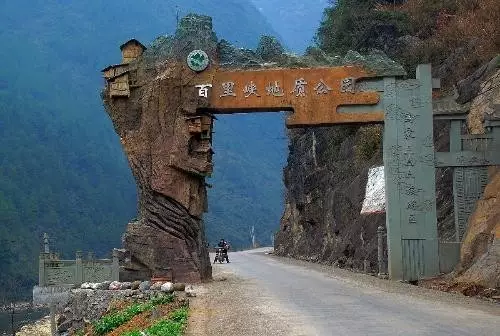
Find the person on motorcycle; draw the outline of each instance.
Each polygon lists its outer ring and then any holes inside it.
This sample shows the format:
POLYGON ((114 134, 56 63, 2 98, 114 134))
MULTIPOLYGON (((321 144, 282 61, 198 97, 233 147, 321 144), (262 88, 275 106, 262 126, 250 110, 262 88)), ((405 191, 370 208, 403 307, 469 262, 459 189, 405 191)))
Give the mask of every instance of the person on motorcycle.
POLYGON ((228 254, 228 250, 229 246, 224 239, 221 239, 219 243, 218 242, 218 247, 222 248, 223 258, 224 256, 226 260, 228 264, 229 263, 228 254))

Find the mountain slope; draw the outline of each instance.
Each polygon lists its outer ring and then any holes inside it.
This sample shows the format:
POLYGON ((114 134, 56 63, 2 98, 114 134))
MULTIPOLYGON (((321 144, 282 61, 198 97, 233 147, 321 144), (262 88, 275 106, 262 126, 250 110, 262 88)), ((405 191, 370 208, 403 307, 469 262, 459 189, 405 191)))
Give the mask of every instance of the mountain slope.
MULTIPOLYGON (((111 248, 119 245, 124 226, 136 213, 135 185, 118 140, 101 106, 99 91, 102 84, 99 69, 120 59, 119 44, 132 37, 147 43, 157 36, 174 31, 177 10, 181 16, 190 11, 211 15, 219 36, 249 47, 255 47, 260 34, 273 32, 269 24, 253 6, 236 0, 218 1, 186 0, 177 9, 174 1, 129 1, 126 6, 117 0, 88 2, 72 0, 63 3, 53 0, 21 0, 14 2, 3 1, 0 5, 0 20, 2 27, 0 34, 2 66, 0 70, 0 244, 0 300, 15 297, 34 283, 37 271, 36 265, 42 232, 48 232, 53 239, 53 245, 67 258, 74 258, 73 252, 78 249, 97 251, 98 257, 107 254, 111 248)), ((279 157, 263 156, 243 173, 249 180, 259 181, 259 165, 276 166, 279 157)), ((257 127, 247 131, 255 136, 260 131, 257 127)), ((268 148, 273 152, 275 143, 271 141, 268 148)), ((272 187, 279 189, 280 180, 272 187)), ((224 124, 217 131, 224 133, 224 124)), ((280 198, 279 191, 274 194, 276 199, 280 198)), ((218 164, 225 165, 222 157, 218 164)), ((268 216, 265 212, 256 216, 268 216)), ((247 144, 250 152, 253 146, 247 144)))
POLYGON ((288 48, 295 52, 302 53, 307 47, 311 45, 320 21, 324 10, 332 0, 311 0, 307 1, 297 0, 280 1, 276 0, 251 0, 260 11, 267 18, 274 28, 283 38, 288 48))

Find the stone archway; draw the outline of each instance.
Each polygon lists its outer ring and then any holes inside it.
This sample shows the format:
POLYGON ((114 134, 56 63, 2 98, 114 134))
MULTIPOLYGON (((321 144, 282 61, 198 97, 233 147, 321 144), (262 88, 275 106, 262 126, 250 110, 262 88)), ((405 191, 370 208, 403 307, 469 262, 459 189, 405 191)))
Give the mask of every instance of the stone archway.
POLYGON ((248 50, 236 49, 224 41, 217 41, 209 17, 189 16, 182 19, 174 36, 157 42, 148 50, 141 48, 134 58, 127 57, 127 62, 103 70, 106 81, 103 98, 106 109, 121 140, 139 189, 139 221, 129 224, 124 239, 125 248, 132 254, 128 270, 145 274, 172 270, 176 280, 193 282, 210 279, 211 269, 205 242, 202 215, 207 210, 205 180, 212 170, 211 136, 214 114, 238 111, 294 111, 287 118, 287 127, 299 127, 353 123, 385 123, 384 150, 390 276, 394 279, 412 280, 438 274, 438 259, 432 123, 432 80, 429 66, 418 66, 417 79, 401 80, 402 71, 387 59, 374 59, 364 65, 354 58, 351 65, 343 65, 319 52, 301 58, 284 54, 269 38, 261 41, 267 60, 248 50))

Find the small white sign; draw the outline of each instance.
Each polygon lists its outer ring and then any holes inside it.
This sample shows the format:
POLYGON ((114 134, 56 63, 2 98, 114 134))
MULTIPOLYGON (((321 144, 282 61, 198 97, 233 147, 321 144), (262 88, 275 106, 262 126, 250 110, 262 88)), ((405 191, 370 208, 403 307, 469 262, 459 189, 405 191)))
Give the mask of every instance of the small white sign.
POLYGON ((385 187, 385 183, 384 166, 378 166, 370 169, 368 173, 368 181, 366 187, 365 196, 362 207, 361 214, 386 213, 385 187))

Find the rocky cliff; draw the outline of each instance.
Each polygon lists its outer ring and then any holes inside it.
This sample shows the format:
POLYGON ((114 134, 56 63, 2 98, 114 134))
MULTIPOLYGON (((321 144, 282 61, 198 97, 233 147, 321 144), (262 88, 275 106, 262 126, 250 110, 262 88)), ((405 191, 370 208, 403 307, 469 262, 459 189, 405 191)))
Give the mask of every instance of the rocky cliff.
MULTIPOLYGON (((385 226, 385 213, 377 214, 361 215, 369 168, 383 164, 382 157, 382 142, 383 126, 379 125, 357 127, 353 126, 341 126, 293 130, 289 132, 290 139, 288 163, 284 171, 284 180, 286 189, 284 214, 281 221, 280 230, 277 234, 275 247, 278 254, 311 261, 322 262, 348 268, 361 269, 376 270, 377 250, 377 226, 385 226)), ((440 238, 444 240, 450 240, 454 237, 452 186, 452 175, 450 169, 438 169, 436 173, 438 218, 438 227, 440 238)), ((447 126, 436 121, 435 146, 437 150, 445 150, 449 143, 447 126)))
MULTIPOLYGON (((276 252, 281 255, 307 260, 326 263, 349 268, 375 270, 377 266, 377 226, 385 226, 385 214, 361 215, 369 168, 383 164, 381 151, 383 127, 375 125, 362 127, 342 126, 308 129, 296 129, 289 131, 290 138, 288 164, 284 171, 284 179, 286 190, 285 208, 279 231, 276 235, 276 252)), ((498 179, 498 173, 493 176, 483 198, 478 204, 476 212, 470 219, 469 230, 462 249, 462 261, 459 267, 460 281, 481 281, 482 285, 498 286, 500 260, 498 256, 498 238, 494 238, 498 230, 498 179)), ((498 91, 500 86, 497 68, 498 56, 458 84, 458 102, 463 103, 472 102, 468 120, 469 134, 484 134, 483 122, 486 116, 495 113, 499 100, 498 91)), ((436 169, 438 230, 440 239, 446 241, 454 240, 453 185, 452 168, 436 169)), ((434 121, 434 140, 436 151, 449 151, 449 130, 446 123, 434 121)))
MULTIPOLYGON (((462 284, 472 284, 487 288, 497 288, 500 295, 500 167, 490 167, 490 182, 486 187, 482 198, 477 202, 475 210, 469 219, 468 228, 461 248, 461 261, 457 269, 455 282, 462 284)), ((500 55, 490 62, 479 68, 473 75, 459 83, 459 87, 463 101, 471 101, 471 107, 467 122, 470 134, 485 134, 484 122, 486 118, 500 118, 500 55)))

